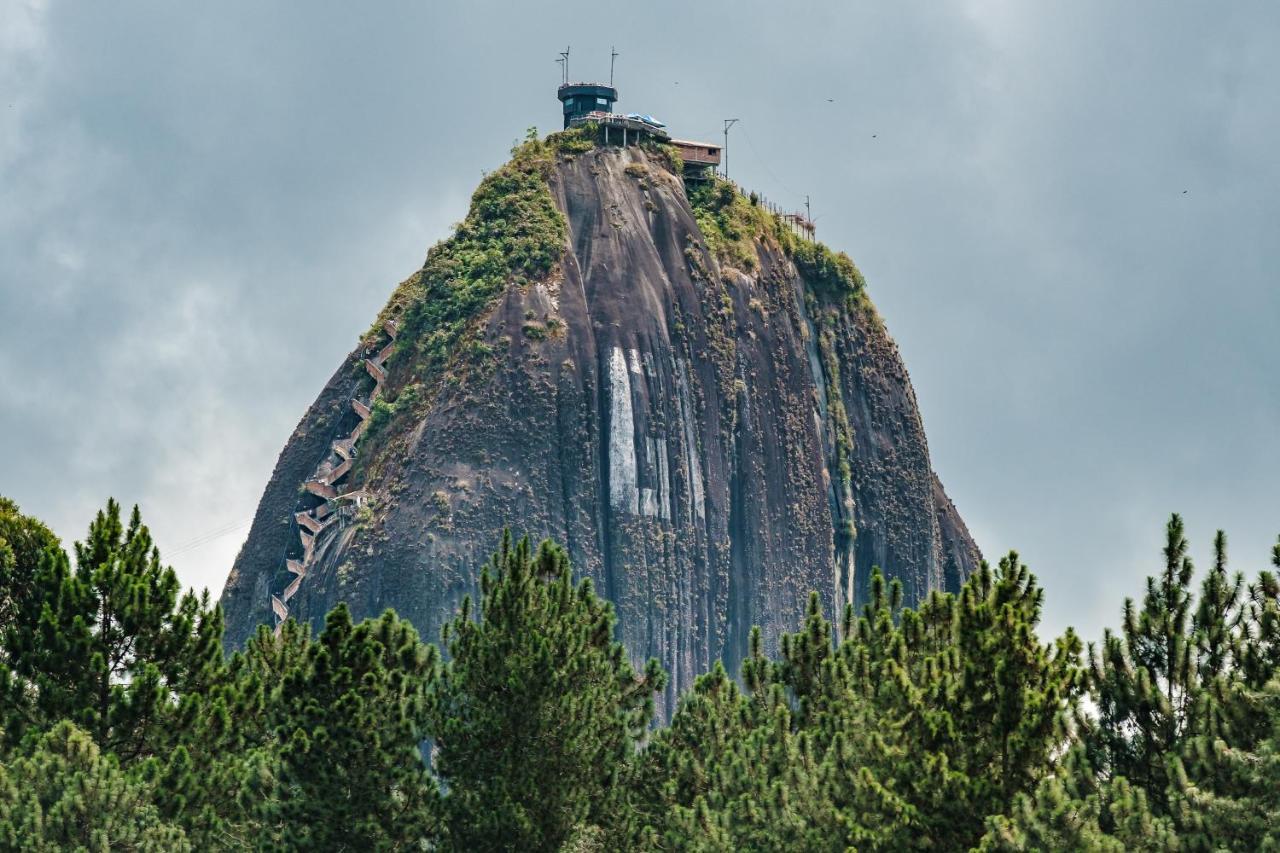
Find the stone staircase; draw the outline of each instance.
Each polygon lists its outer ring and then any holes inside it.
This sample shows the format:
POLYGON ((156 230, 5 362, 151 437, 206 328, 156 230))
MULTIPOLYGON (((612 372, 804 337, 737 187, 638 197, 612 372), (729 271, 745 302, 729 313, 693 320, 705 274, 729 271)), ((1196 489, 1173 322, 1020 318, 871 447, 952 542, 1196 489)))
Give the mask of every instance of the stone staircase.
POLYGON ((398 330, 396 322, 390 319, 383 325, 388 341, 375 355, 364 360, 365 369, 375 382, 367 402, 352 397, 351 404, 360 421, 349 435, 331 443, 329 451, 303 486, 306 492, 320 499, 320 504, 295 512, 294 517, 302 550, 302 559, 286 558, 285 567, 292 578, 282 590, 271 593, 271 608, 275 618, 274 630, 278 634, 290 611, 288 603, 296 594, 329 537, 339 529, 350 508, 360 506, 366 498, 366 493, 344 482, 354 463, 357 442, 368 427, 371 414, 371 407, 381 394, 386 378, 385 362, 392 354, 398 330))

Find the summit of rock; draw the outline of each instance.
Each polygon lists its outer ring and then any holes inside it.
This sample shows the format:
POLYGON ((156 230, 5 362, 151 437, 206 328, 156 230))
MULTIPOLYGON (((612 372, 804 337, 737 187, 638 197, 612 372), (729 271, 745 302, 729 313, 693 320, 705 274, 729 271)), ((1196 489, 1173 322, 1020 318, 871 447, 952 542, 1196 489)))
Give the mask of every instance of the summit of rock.
POLYGON ((317 622, 336 602, 347 601, 358 618, 393 606, 431 640, 469 592, 506 526, 518 535, 555 538, 617 608, 620 636, 636 660, 655 655, 670 674, 669 699, 719 659, 736 668, 756 624, 769 644, 798 625, 811 589, 831 613, 863 598, 873 565, 902 583, 908 604, 935 590, 954 590, 977 564, 978 551, 932 469, 925 434, 907 371, 851 260, 812 241, 724 180, 683 181, 678 154, 665 145, 601 145, 589 126, 526 142, 507 165, 486 177, 457 233, 431 249, 423 268, 400 285, 369 332, 333 374, 284 447, 222 595, 232 644, 285 616, 317 622))

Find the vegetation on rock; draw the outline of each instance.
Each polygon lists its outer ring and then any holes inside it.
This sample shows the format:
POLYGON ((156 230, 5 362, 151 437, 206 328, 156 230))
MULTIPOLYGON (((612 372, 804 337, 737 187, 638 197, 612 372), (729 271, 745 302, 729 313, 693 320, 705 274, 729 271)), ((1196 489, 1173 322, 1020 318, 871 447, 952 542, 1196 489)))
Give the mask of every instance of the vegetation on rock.
POLYGON ((387 391, 390 400, 375 409, 376 420, 362 440, 366 448, 373 448, 396 414, 408 414, 429 397, 455 357, 475 351, 464 345, 496 299, 510 286, 519 286, 549 276, 562 258, 567 229, 564 217, 556 206, 547 184, 557 157, 590 149, 595 143, 588 127, 553 134, 543 141, 531 127, 523 143, 514 147, 510 161, 485 177, 471 198, 470 210, 453 235, 431 247, 422 269, 400 285, 365 338, 370 347, 386 320, 398 320, 400 328, 387 391), (406 386, 417 389, 407 400, 400 390, 406 386))
POLYGON ((801 238, 780 218, 764 207, 754 195, 744 195, 729 181, 717 177, 711 181, 692 186, 687 193, 698 225, 708 247, 720 262, 752 273, 759 267, 759 249, 757 241, 767 237, 773 239, 795 264, 802 277, 823 296, 838 301, 849 299, 860 302, 865 300, 865 281, 853 261, 844 252, 835 252, 822 243, 801 238))
POLYGON ((470 321, 476 318, 506 286, 533 280, 549 274, 562 255, 566 225, 550 194, 546 181, 554 160, 553 146, 532 136, 514 151, 511 161, 484 178, 473 197, 470 211, 453 236, 432 248, 420 275, 421 290, 405 308, 401 348, 413 347, 417 372, 428 375, 443 365, 470 321))
POLYGON ((422 269, 398 287, 369 334, 374 335, 388 318, 404 317, 400 348, 410 347, 427 360, 419 369, 436 368, 449 352, 448 346, 506 285, 532 280, 548 274, 560 258, 567 227, 546 186, 557 154, 588 150, 593 144, 583 131, 568 131, 540 140, 532 127, 523 143, 512 149, 510 161, 485 176, 472 196, 469 211, 452 236, 432 246, 422 269))

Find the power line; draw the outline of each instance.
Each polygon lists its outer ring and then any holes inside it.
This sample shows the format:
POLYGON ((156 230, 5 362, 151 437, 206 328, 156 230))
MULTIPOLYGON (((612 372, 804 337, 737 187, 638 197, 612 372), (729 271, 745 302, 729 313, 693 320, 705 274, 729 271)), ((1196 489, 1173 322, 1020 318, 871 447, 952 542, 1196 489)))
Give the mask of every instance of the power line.
POLYGON ((227 524, 203 534, 178 546, 167 553, 166 557, 171 558, 188 553, 247 527, 253 521, 251 517, 227 524))
POLYGON ((773 180, 785 190, 793 195, 798 197, 801 193, 781 179, 770 167, 766 158, 759 154, 744 126, 742 134, 752 152, 757 158, 760 164, 773 180))

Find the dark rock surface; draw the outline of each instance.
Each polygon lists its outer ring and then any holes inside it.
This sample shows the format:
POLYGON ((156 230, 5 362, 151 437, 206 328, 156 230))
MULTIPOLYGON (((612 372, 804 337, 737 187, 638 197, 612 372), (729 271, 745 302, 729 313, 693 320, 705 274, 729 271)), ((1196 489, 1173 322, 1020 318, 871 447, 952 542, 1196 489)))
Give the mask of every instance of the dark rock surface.
MULTIPOLYGON (((761 624, 768 644, 798 625, 810 590, 818 590, 830 615, 863 594, 872 565, 901 580, 910 604, 934 589, 953 588, 977 565, 977 548, 933 472, 915 396, 897 349, 870 305, 854 309, 820 297, 776 244, 761 239, 757 269, 750 273, 718 265, 707 251, 680 181, 645 150, 611 148, 560 160, 549 183, 568 224, 569 240, 561 267, 547 281, 506 289, 476 331, 497 355, 446 383, 361 476, 371 500, 357 521, 335 526, 289 606, 293 616, 318 621, 337 601, 348 601, 359 618, 393 606, 432 641, 475 581, 506 524, 517 534, 556 538, 617 608, 622 638, 637 661, 655 655, 671 675, 668 700, 719 658, 736 671, 752 625, 761 624), (853 446, 844 476, 838 459, 841 416, 853 446)), ((293 518, 302 484, 331 440, 351 428, 348 402, 359 384, 357 350, 328 384, 286 445, 222 595, 232 644, 271 618, 268 589, 279 583, 284 559, 299 549, 293 518)))

